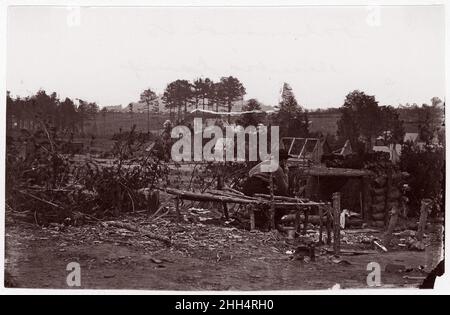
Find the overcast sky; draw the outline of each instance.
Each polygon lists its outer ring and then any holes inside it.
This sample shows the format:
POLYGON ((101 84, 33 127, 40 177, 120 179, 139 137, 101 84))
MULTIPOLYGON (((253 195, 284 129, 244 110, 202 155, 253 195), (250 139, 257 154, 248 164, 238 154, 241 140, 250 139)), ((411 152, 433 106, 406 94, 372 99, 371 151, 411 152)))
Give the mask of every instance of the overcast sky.
POLYGON ((14 95, 27 96, 41 89, 58 92, 60 97, 80 98, 103 105, 127 104, 138 99, 141 91, 149 87, 161 94, 166 85, 173 80, 206 77, 217 80, 222 76, 234 76, 241 80, 247 90, 246 98, 256 98, 268 105, 277 104, 282 83, 289 82, 300 104, 309 109, 341 106, 347 92, 359 89, 376 96, 380 104, 427 103, 433 95, 444 99, 445 90, 444 53, 444 8, 439 6, 411 6, 407 7, 382 7, 378 10, 365 7, 233 8, 81 8, 78 26, 77 11, 52 7, 10 7, 8 11, 7 48, 7 88, 14 95))

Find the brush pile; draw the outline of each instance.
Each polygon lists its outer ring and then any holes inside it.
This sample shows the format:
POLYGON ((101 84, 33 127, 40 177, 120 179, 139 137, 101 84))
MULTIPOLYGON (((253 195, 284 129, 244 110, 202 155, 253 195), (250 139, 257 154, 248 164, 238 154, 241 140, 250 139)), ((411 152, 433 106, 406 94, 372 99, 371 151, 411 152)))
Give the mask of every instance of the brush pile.
POLYGON ((58 136, 55 130, 42 122, 42 128, 35 133, 17 141, 10 140, 7 144, 6 175, 6 207, 12 218, 18 218, 39 224, 47 224, 51 222, 78 224, 85 220, 96 219, 118 215, 125 212, 148 208, 152 203, 155 194, 147 193, 154 190, 157 185, 167 177, 168 171, 168 166, 158 158, 157 150, 144 150, 149 145, 135 136, 134 127, 126 136, 116 141, 115 145, 112 151, 114 158, 107 163, 86 157, 82 158, 62 153, 67 143, 58 136))

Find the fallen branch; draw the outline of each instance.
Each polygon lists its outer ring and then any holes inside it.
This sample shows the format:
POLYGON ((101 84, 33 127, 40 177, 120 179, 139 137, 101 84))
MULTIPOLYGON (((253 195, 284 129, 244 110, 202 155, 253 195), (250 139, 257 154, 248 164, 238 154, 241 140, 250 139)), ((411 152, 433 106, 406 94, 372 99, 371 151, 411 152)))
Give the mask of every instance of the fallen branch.
POLYGON ((239 198, 235 197, 231 197, 220 195, 215 195, 208 193, 198 193, 180 190, 172 188, 166 188, 166 192, 170 194, 179 196, 182 199, 197 201, 213 201, 218 202, 241 203, 245 204, 252 203, 250 204, 260 203, 264 203, 263 199, 259 202, 258 200, 247 199, 243 197, 239 198))
MULTIPOLYGON (((301 204, 305 202, 309 202, 309 200, 305 199, 289 197, 285 196, 274 195, 274 200, 279 201, 285 201, 289 202, 300 203, 301 204)), ((270 199, 271 197, 272 196, 265 194, 263 194, 257 193, 253 196, 271 200, 270 199)))
MULTIPOLYGON (((165 208, 165 206, 161 206, 148 218, 151 222, 161 210, 165 208)), ((145 211, 147 211, 146 209, 145 211)))
POLYGON ((168 210, 159 216, 153 219, 153 221, 156 221, 160 219, 166 215, 170 212, 170 209, 166 209, 168 210))
MULTIPOLYGON (((364 228, 366 229, 356 229, 352 230, 350 229, 346 229, 345 232, 347 234, 354 234, 371 233, 377 233, 381 231, 374 229, 364 228)), ((395 233, 394 234, 395 236, 395 233)))
POLYGON ((171 245, 171 240, 167 237, 159 235, 156 234, 138 227, 129 223, 114 221, 108 221, 104 223, 107 226, 112 226, 129 230, 135 232, 137 232, 149 238, 154 239, 160 241, 169 246, 171 245))
POLYGON ((40 198, 24 191, 20 191, 20 189, 18 192, 33 198, 37 200, 50 205, 57 208, 62 209, 63 209, 63 207, 59 205, 54 203, 40 198))
MULTIPOLYGON (((341 249, 340 251, 340 255, 345 255, 349 256, 356 255, 362 255, 377 254, 378 252, 374 250, 355 250, 341 249)), ((334 250, 329 248, 324 248, 324 250, 328 253, 334 253, 334 250)))
MULTIPOLYGON (((280 209, 296 209, 299 207, 310 206, 314 206, 325 205, 325 203, 311 202, 305 202, 301 203, 297 202, 291 202, 276 200, 272 203, 268 200, 251 197, 243 196, 237 196, 233 195, 225 196, 223 190, 220 196, 218 193, 214 194, 210 193, 199 193, 187 191, 171 188, 166 188, 165 191, 170 194, 174 195, 179 196, 180 199, 198 201, 204 201, 223 202, 227 203, 250 204, 257 204, 269 206, 272 204, 275 208, 280 209)), ((298 200, 293 198, 291 199, 298 200)))
POLYGON ((230 192, 241 196, 245 196, 245 194, 235 189, 228 187, 224 187, 224 190, 226 190, 230 192))
POLYGON ((208 193, 212 195, 220 195, 220 196, 236 198, 240 199, 240 198, 257 201, 261 201, 260 199, 249 196, 236 194, 236 193, 223 190, 218 190, 213 189, 209 190, 206 190, 205 193, 208 193))
POLYGON ((7 214, 7 216, 15 219, 28 220, 29 220, 31 212, 30 211, 26 211, 24 212, 11 212, 7 214))

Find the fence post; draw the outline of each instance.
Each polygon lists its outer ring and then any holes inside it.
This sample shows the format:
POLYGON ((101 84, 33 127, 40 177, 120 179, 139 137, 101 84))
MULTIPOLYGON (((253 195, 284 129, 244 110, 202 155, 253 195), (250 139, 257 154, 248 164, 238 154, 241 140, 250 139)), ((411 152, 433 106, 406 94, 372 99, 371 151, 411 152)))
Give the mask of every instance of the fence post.
POLYGON ((422 241, 423 239, 423 235, 425 231, 426 227, 426 223, 428 214, 428 209, 431 203, 431 199, 422 199, 421 202, 420 216, 418 228, 416 236, 417 241, 422 241))
POLYGON ((391 214, 387 230, 385 235, 384 244, 387 247, 389 247, 391 242, 393 233, 398 219, 399 211, 397 205, 394 205, 390 211, 391 214))
POLYGON ((318 207, 319 219, 319 245, 322 245, 323 243, 323 208, 320 204, 318 207))
POLYGON ((371 221, 371 213, 370 192, 370 178, 366 176, 362 176, 362 188, 363 192, 362 196, 363 202, 363 207, 362 211, 363 211, 362 215, 363 221, 367 223, 371 221))
POLYGON ((274 185, 273 174, 274 173, 270 172, 270 208, 269 212, 270 222, 270 229, 272 230, 276 228, 275 220, 275 216, 274 197, 274 185))
POLYGON ((334 218, 333 234, 334 238, 333 243, 333 247, 335 255, 339 255, 340 251, 340 194, 339 192, 335 192, 332 196, 333 210, 333 220, 334 218))
POLYGON ((332 211, 333 212, 331 203, 328 203, 327 206, 326 222, 327 236, 327 245, 331 245, 331 232, 333 221, 332 223, 333 217, 332 211))

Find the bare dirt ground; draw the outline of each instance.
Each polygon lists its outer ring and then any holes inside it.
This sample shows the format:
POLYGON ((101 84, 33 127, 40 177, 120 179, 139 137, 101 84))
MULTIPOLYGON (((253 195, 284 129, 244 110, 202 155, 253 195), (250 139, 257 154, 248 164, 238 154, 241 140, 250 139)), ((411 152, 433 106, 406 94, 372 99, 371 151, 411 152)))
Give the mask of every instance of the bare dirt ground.
MULTIPOLYGON (((150 222, 143 213, 120 218, 120 221, 132 223, 164 235, 170 235, 174 246, 168 247, 159 242, 130 231, 96 223, 83 225, 79 227, 56 225, 43 228, 29 223, 7 221, 6 227, 5 276, 8 286, 24 288, 69 288, 66 283, 66 265, 71 262, 79 262, 81 267, 81 288, 100 289, 196 290, 278 290, 329 289, 338 283, 341 288, 367 288, 367 263, 376 262, 381 265, 381 287, 416 287, 422 282, 422 278, 438 264, 441 245, 440 228, 427 232, 428 245, 424 252, 413 252, 400 248, 384 253, 380 252, 355 256, 342 256, 340 261, 320 249, 316 249, 316 261, 306 262, 286 253, 289 250, 295 249, 295 245, 277 232, 253 232, 229 226, 218 220, 207 222, 186 222, 179 224, 169 217, 150 222), (385 272, 386 264, 397 264, 412 269, 408 272, 385 272)), ((347 233, 342 248, 373 249, 370 244, 361 244, 357 241, 362 235, 355 233, 347 233)), ((381 236, 381 233, 371 233, 371 237, 381 236)))

